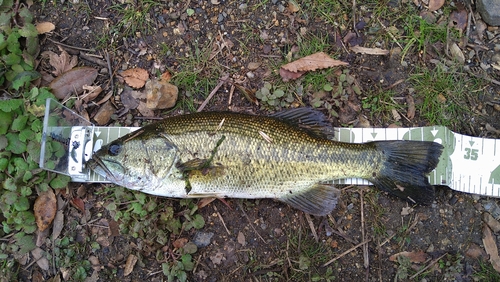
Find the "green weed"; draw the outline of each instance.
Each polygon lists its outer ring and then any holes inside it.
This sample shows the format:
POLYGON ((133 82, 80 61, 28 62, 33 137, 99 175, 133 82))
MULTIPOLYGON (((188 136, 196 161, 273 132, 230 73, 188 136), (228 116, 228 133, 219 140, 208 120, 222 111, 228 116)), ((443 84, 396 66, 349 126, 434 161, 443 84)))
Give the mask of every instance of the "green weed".
POLYGON ((199 101, 203 101, 217 84, 217 80, 222 73, 222 71, 217 63, 212 62, 210 59, 212 42, 206 42, 208 43, 200 47, 199 45, 195 45, 194 49, 184 57, 178 58, 179 66, 172 78, 172 83, 179 88, 179 101, 177 106, 193 113, 199 105, 195 105, 195 100, 199 101))
POLYGON ((473 277, 478 281, 500 281, 500 275, 493 267, 490 262, 484 261, 479 260, 479 262, 480 270, 473 273, 473 277))
POLYGON ((153 29, 153 21, 151 18, 151 14, 152 9, 161 5, 161 3, 157 1, 151 0, 139 0, 135 1, 132 1, 125 4, 115 4, 110 8, 123 16, 117 24, 118 29, 121 29, 124 35, 127 36, 136 35, 136 32, 139 32, 147 34, 151 33, 153 29))
POLYGON ((434 68, 419 68, 416 73, 411 75, 409 80, 416 91, 416 96, 420 101, 416 104, 421 116, 425 118, 430 124, 437 124, 447 126, 454 130, 463 130, 467 125, 468 121, 473 114, 471 110, 473 104, 476 98, 473 96, 474 90, 479 89, 482 82, 478 79, 469 77, 468 75, 455 70, 453 71, 445 69, 445 67, 439 65, 434 68))

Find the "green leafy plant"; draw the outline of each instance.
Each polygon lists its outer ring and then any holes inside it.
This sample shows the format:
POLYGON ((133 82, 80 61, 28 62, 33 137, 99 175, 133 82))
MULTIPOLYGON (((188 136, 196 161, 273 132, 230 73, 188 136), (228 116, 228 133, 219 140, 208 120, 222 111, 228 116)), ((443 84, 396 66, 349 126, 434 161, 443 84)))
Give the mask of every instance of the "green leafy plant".
POLYGON ((324 79, 315 84, 322 88, 318 91, 314 92, 312 95, 311 105, 316 108, 326 108, 332 116, 339 117, 336 109, 343 105, 348 99, 350 95, 361 95, 361 88, 357 85, 355 77, 351 75, 349 70, 347 69, 342 71, 338 78, 333 78, 330 74, 331 79, 327 80, 324 79))
MULTIPOLYGON (((179 201, 179 207, 180 211, 175 211, 171 204, 164 204, 173 200, 152 197, 143 193, 127 190, 121 187, 111 187, 106 190, 114 199, 109 202, 105 207, 119 224, 121 232, 136 237, 141 237, 147 245, 157 243, 163 245, 168 245, 172 234, 179 235, 183 232, 193 229, 200 229, 204 227, 205 221, 203 217, 197 213, 198 207, 191 199, 183 199, 179 201), (160 204, 160 200, 164 202, 160 204)), ((192 270, 194 266, 192 255, 197 252, 197 247, 192 242, 188 242, 182 248, 171 250, 165 253, 161 252, 157 253, 157 260, 166 262, 162 263, 162 270, 168 281, 172 281, 176 278, 181 281, 186 281, 188 272, 192 270)))
POLYGON ((256 91, 255 95, 257 99, 261 101, 262 105, 269 108, 279 109, 281 107, 288 107, 290 103, 292 103, 295 99, 292 93, 287 91, 280 87, 273 86, 270 82, 266 82, 262 88, 256 91))
POLYGON ((14 96, 18 96, 19 91, 28 87, 30 82, 40 77, 40 74, 34 70, 35 64, 35 58, 38 52, 38 33, 35 27, 32 23, 33 17, 25 6, 15 11, 11 8, 14 6, 13 0, 4 0, 0 9, 0 86, 5 89, 14 96))

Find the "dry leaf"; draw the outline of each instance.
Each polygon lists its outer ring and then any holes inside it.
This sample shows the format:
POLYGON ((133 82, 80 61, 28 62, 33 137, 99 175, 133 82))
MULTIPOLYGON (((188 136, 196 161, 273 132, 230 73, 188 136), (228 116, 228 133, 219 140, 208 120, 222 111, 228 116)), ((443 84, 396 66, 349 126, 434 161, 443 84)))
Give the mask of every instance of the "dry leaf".
POLYGON ((108 101, 100 107, 98 111, 94 117, 95 122, 99 125, 104 125, 108 123, 110 119, 112 114, 114 114, 115 110, 114 106, 112 105, 110 101, 108 101))
POLYGON ((237 237, 237 241, 241 246, 245 246, 246 244, 246 240, 244 234, 240 231, 239 230, 237 237))
POLYGON ((77 56, 71 56, 63 49, 59 46, 59 50, 61 51, 61 54, 59 55, 55 53, 50 51, 46 52, 49 56, 49 61, 50 65, 54 67, 55 70, 52 73, 56 76, 58 76, 72 69, 76 66, 78 62, 77 60, 77 56))
POLYGON ((348 63, 341 61, 333 59, 324 52, 319 52, 314 54, 304 57, 295 61, 282 66, 283 69, 293 72, 308 71, 315 71, 313 70, 328 68, 338 66, 343 66, 348 65, 348 63))
POLYGON ((40 247, 39 249, 38 247, 31 251, 31 253, 34 258, 34 259, 38 265, 41 269, 46 271, 49 270, 49 263, 48 259, 44 256, 44 252, 40 247))
POLYGON ((212 202, 217 198, 213 197, 206 197, 208 198, 203 198, 199 201, 197 205, 198 207, 198 209, 200 209, 206 206, 212 202))
POLYGON ((124 270, 124 276, 128 276, 132 272, 134 267, 137 262, 138 259, 136 255, 130 254, 127 259, 124 270))
POLYGON ((292 0, 288 1, 288 8, 289 12, 294 13, 298 12, 300 10, 300 6, 298 4, 295 0, 292 0))
POLYGON ((43 22, 36 24, 36 27, 38 34, 44 34, 52 31, 55 29, 55 25, 53 23, 49 22, 43 22))
POLYGON ((57 239, 62 231, 64 224, 64 213, 62 210, 58 210, 55 216, 54 221, 52 232, 52 238, 53 240, 57 239))
POLYGON ((459 47, 456 43, 454 43, 450 46, 450 50, 449 50, 452 57, 454 59, 461 63, 465 63, 465 57, 463 53, 459 47))
POLYGON ((170 72, 168 70, 163 73, 162 74, 160 78, 163 81, 168 82, 170 81, 172 76, 170 72))
POLYGON ((185 246, 185 245, 188 241, 188 239, 186 238, 178 238, 180 239, 176 239, 173 243, 173 247, 176 249, 179 249, 185 246))
POLYGON ((483 244, 485 248, 486 252, 490 257, 490 261, 494 269, 498 272, 500 272, 500 258, 498 253, 498 249, 496 244, 496 240, 487 224, 483 224, 483 244))
POLYGON ((397 261, 397 259, 399 256, 403 256, 408 258, 412 263, 421 263, 426 261, 428 255, 422 251, 419 251, 415 252, 401 252, 393 255, 389 257, 389 260, 392 261, 397 261))
POLYGON ((78 67, 66 72, 52 81, 48 86, 52 89, 52 93, 59 99, 63 99, 67 96, 73 93, 81 94, 84 91, 83 86, 86 85, 92 85, 96 78, 97 78, 98 72, 97 70, 91 67, 78 67))
MULTIPOLYGON (((487 224, 491 229, 494 233, 496 233, 500 232, 500 222, 494 218, 491 214, 487 212, 483 212, 482 218, 483 222, 487 224)), ((486 124, 486 128, 488 131, 488 126, 492 127, 488 124, 486 124)))
POLYGON ((468 14, 466 10, 456 10, 451 13, 449 19, 450 25, 461 31, 464 31, 467 26, 468 18, 468 14))
POLYGON ((40 231, 46 230, 51 224, 55 217, 57 209, 57 202, 56 197, 54 193, 50 187, 48 190, 40 193, 35 202, 34 207, 34 214, 37 225, 40 231))
POLYGON ((279 72, 281 77, 284 82, 286 82, 290 80, 296 79, 302 76, 305 72, 292 72, 282 68, 280 68, 279 72))
POLYGON ((85 208, 83 200, 81 198, 75 197, 76 198, 72 198, 70 202, 71 204, 82 212, 85 212, 85 208))
POLYGON ((142 88, 145 84, 149 77, 148 73, 145 69, 139 68, 134 68, 123 71, 121 74, 127 84, 133 88, 142 88))
POLYGON ((87 92, 83 94, 81 98, 87 103, 94 100, 102 91, 102 90, 101 86, 95 86, 83 85, 82 88, 87 92))
POLYGON ((174 106, 177 100, 178 96, 178 88, 170 83, 153 79, 148 81, 145 88, 147 101, 146 104, 148 108, 153 109, 165 109, 170 108, 174 106))
POLYGON ((406 98, 406 100, 408 107, 407 116, 410 120, 414 118, 415 117, 416 109, 414 100, 412 96, 408 95, 406 98))
POLYGON ((387 50, 379 48, 373 48, 361 47, 357 45, 355 46, 350 47, 350 50, 356 53, 366 54, 371 55, 387 55, 389 54, 389 50, 387 50))
POLYGON ((432 12, 437 10, 441 8, 443 6, 445 1, 443 0, 429 0, 428 10, 432 12))
POLYGON ((134 96, 133 92, 137 92, 128 87, 125 87, 123 92, 120 95, 120 99, 123 105, 126 109, 135 109, 138 107, 139 103, 139 102, 134 96))
POLYGON ((226 260, 226 258, 225 258, 223 253, 219 251, 217 251, 217 253, 211 256, 210 255, 210 259, 214 265, 216 265, 221 264, 222 260, 226 260))

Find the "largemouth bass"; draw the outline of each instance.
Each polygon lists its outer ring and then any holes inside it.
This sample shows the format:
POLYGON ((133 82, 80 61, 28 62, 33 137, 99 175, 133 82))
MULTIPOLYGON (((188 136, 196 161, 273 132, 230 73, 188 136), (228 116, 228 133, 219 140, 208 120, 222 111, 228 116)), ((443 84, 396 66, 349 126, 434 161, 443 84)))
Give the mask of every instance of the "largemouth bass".
POLYGON ((299 108, 268 116, 257 116, 245 114, 224 112, 207 112, 171 117, 149 125, 109 143, 93 154, 86 166, 110 181, 126 188, 160 196, 183 198, 205 197, 232 198, 274 198, 312 215, 326 215, 334 209, 340 192, 327 182, 335 179, 348 178, 360 178, 367 179, 380 189, 412 202, 426 204, 433 202, 434 188, 429 183, 426 175, 436 167, 443 146, 433 142, 405 141, 379 141, 360 144, 343 143, 330 140, 331 128, 321 113, 308 108, 299 108))

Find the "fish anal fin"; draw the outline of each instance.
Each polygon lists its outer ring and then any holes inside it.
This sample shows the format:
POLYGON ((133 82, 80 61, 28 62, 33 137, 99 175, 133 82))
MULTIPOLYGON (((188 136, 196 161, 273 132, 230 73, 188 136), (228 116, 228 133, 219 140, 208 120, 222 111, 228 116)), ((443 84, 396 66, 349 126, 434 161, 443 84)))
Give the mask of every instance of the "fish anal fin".
POLYGON ((320 216, 324 216, 330 213, 335 207, 337 203, 340 196, 340 190, 336 188, 331 185, 316 183, 310 187, 307 191, 298 193, 291 193, 291 194, 278 199, 287 204, 304 212, 314 215, 320 216))
POLYGON ((304 107, 281 111, 273 114, 272 113, 271 117, 277 118, 292 125, 296 126, 316 137, 330 139, 334 137, 334 129, 323 113, 317 110, 310 108, 304 107))

